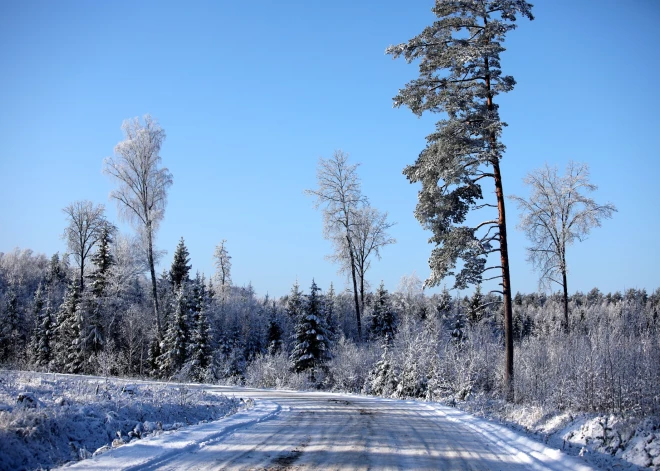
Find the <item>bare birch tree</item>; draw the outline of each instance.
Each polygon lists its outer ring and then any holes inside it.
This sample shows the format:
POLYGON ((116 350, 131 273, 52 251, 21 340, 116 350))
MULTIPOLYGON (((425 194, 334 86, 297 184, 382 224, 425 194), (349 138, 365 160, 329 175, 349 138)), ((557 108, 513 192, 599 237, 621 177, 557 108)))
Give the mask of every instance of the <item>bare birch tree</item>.
POLYGON ((160 222, 163 218, 167 199, 167 192, 173 181, 172 175, 167 168, 160 168, 161 163, 160 150, 165 137, 165 132, 151 115, 144 115, 144 125, 136 118, 125 120, 122 125, 126 138, 115 146, 115 157, 109 157, 104 160, 104 172, 114 178, 118 183, 119 187, 111 193, 110 197, 118 202, 120 213, 126 220, 134 224, 142 236, 146 247, 146 252, 152 283, 152 292, 159 339, 163 337, 160 319, 155 271, 154 240, 160 222))
MULTIPOLYGON (((371 265, 372 254, 380 261, 380 249, 385 246, 397 242, 394 238, 390 237, 387 232, 395 223, 387 221, 388 212, 382 213, 367 204, 356 211, 351 238, 354 242, 354 258, 357 277, 359 281, 360 304, 362 313, 364 310, 364 298, 366 278, 366 273, 371 265)), ((346 238, 338 234, 333 239, 333 244, 335 248, 335 253, 328 257, 333 261, 340 263, 342 272, 351 274, 350 257, 346 238)))
POLYGON ((225 299, 226 301, 227 292, 231 285, 231 257, 228 253, 227 249, 225 245, 227 241, 224 238, 215 250, 214 255, 216 270, 216 278, 220 286, 222 301, 224 305, 225 299))
POLYGON ((73 202, 63 209, 68 221, 68 225, 65 229, 63 237, 66 241, 69 252, 73 257, 79 268, 79 286, 81 293, 84 289, 85 267, 85 263, 93 248, 96 243, 100 238, 106 222, 104 214, 104 204, 95 205, 90 201, 84 200, 73 202))
POLYGON ((334 241, 338 238, 345 240, 346 253, 352 281, 358 334, 358 338, 362 337, 360 304, 358 295, 356 251, 356 244, 354 238, 354 231, 359 207, 367 201, 361 192, 361 186, 357 171, 358 165, 348 165, 348 154, 336 149, 331 159, 319 159, 317 171, 317 178, 318 190, 305 190, 306 194, 316 197, 315 208, 323 207, 324 225, 324 238, 334 241))
POLYGON ((563 288, 564 328, 568 331, 569 321, 566 250, 568 246, 577 241, 584 241, 592 228, 601 226, 601 219, 611 218, 616 209, 612 203, 600 205, 586 195, 596 190, 597 186, 589 182, 589 165, 571 161, 567 166, 565 175, 560 176, 556 167, 546 166, 531 172, 523 179, 524 183, 531 188, 531 194, 528 200, 514 195, 509 197, 516 202, 521 213, 521 218, 518 227, 525 232, 532 245, 527 248, 527 258, 540 273, 539 283, 541 287, 550 288, 554 282, 563 288))

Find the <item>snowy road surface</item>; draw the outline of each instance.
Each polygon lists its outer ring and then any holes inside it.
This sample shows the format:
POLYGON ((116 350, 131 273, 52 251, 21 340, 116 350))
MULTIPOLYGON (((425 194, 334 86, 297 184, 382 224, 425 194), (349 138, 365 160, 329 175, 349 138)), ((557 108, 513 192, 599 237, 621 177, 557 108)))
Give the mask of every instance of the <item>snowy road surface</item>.
POLYGON ((67 468, 94 470, 296 470, 319 469, 365 470, 370 469, 461 470, 521 470, 579 471, 592 469, 579 458, 570 457, 504 427, 481 420, 457 410, 413 401, 397 401, 346 395, 259 390, 225 387, 208 387, 212 390, 256 400, 256 407, 217 422, 193 426, 184 430, 134 442, 67 468))

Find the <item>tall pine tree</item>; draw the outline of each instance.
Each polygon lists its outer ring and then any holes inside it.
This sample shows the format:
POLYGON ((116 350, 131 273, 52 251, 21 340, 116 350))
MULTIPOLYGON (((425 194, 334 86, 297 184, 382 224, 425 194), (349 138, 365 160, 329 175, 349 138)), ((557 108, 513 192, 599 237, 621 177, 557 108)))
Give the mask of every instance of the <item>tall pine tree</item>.
POLYGON ((422 225, 434 233, 430 241, 436 245, 429 260, 431 275, 425 284, 435 286, 446 276, 455 275, 455 287, 459 289, 482 281, 487 270, 498 269, 501 275, 485 279, 499 278, 504 304, 506 358, 504 374, 508 398, 513 400, 513 350, 511 293, 504 197, 500 164, 505 148, 501 141, 502 128, 506 125, 500 118, 495 99, 497 95, 511 91, 516 83, 513 77, 501 74, 500 58, 506 33, 515 28, 516 14, 532 19, 532 5, 523 0, 437 0, 432 10, 439 19, 408 42, 389 47, 386 53, 419 63, 420 76, 406 85, 394 99, 395 106, 407 106, 418 116, 425 112, 446 113, 448 117, 437 123, 435 132, 427 137, 427 144, 415 163, 403 171, 411 183, 422 182, 415 214, 422 225), (496 214, 475 225, 465 225, 468 211, 496 207, 496 214), (497 203, 481 203, 483 178, 492 179, 497 203), (488 255, 497 252, 500 257, 499 263, 486 267, 488 255), (460 271, 455 271, 459 258, 463 261, 460 271))

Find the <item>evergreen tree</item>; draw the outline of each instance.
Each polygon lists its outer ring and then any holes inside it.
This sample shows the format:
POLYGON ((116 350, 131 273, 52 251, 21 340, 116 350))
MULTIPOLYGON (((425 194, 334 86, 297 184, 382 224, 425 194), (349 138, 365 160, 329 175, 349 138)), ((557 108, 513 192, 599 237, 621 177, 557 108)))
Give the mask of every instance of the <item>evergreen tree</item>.
POLYGON ((392 308, 388 292, 385 288, 382 281, 376 293, 376 298, 374 302, 370 328, 370 332, 372 339, 386 339, 390 342, 394 339, 397 319, 395 313, 392 308))
POLYGON ((483 296, 481 290, 481 286, 482 285, 478 284, 471 298, 468 300, 466 308, 467 308, 467 319, 470 324, 474 326, 480 323, 484 316, 484 301, 483 296))
POLYGON ((303 313, 303 295, 299 287, 298 281, 296 281, 292 288, 291 293, 288 297, 286 305, 286 311, 288 315, 292 322, 297 323, 299 319, 303 313))
POLYGON ((179 288, 176 294, 175 310, 173 316, 168 323, 164 339, 161 346, 161 354, 158 362, 161 376, 165 377, 169 377, 179 371, 187 359, 187 344, 186 340, 188 328, 186 310, 186 302, 183 288, 179 288))
POLYGON ((46 275, 46 282, 49 286, 54 283, 60 283, 66 280, 66 270, 61 261, 59 256, 59 252, 56 252, 51 258, 46 275))
POLYGON ((438 300, 436 308, 438 314, 441 319, 446 319, 450 317, 452 312, 453 304, 452 298, 449 292, 445 286, 438 300))
POLYGON ((111 245, 114 241, 112 236, 116 229, 112 224, 105 222, 99 239, 97 243, 97 251, 91 256, 91 261, 96 268, 89 276, 91 283, 91 289, 95 296, 100 297, 105 295, 108 274, 110 269, 115 263, 111 250, 111 245))
POLYGON ((334 289, 332 281, 330 287, 328 291, 324 297, 324 303, 326 315, 326 319, 325 319, 331 341, 334 342, 338 337, 339 331, 339 327, 336 316, 336 295, 334 289))
POLYGON ((83 294, 83 298, 81 304, 86 309, 82 310, 88 314, 88 319, 85 327, 84 340, 84 347, 85 351, 94 355, 98 355, 103 350, 105 343, 105 331, 102 319, 102 306, 100 300, 90 296, 83 294))
POLYGON ((273 303, 269 315, 268 327, 267 331, 268 353, 272 355, 276 354, 281 350, 283 342, 282 337, 283 331, 277 319, 277 312, 276 307, 274 302, 273 303))
POLYGON ((189 281, 189 273, 191 268, 189 252, 185 245, 183 237, 182 236, 175 251, 174 258, 169 274, 169 278, 173 286, 173 290, 178 290, 184 282, 189 281))
POLYGON ((210 342, 211 338, 209 324, 205 307, 202 306, 196 317, 196 324, 192 334, 191 343, 189 349, 189 355, 191 362, 191 380, 199 382, 205 382, 208 378, 208 372, 212 362, 212 355, 210 342))
POLYGON ((82 339, 81 340, 82 326, 82 313, 80 307, 80 300, 79 287, 76 282, 71 282, 63 303, 58 310, 53 361, 56 369, 68 373, 77 373, 81 372, 83 364, 82 339))
POLYGON ((325 314, 322 299, 319 293, 320 290, 313 280, 310 293, 305 302, 303 315, 299 319, 295 329, 295 343, 291 357, 294 371, 299 372, 311 370, 311 378, 314 382, 314 369, 322 366, 326 361, 330 359, 329 342, 329 337, 327 327, 325 323, 325 314))
POLYGON ((155 337, 149 342, 147 361, 147 366, 149 374, 155 377, 160 377, 161 373, 159 360, 161 355, 161 344, 158 340, 157 336, 153 336, 155 337))
POLYGON ((380 396, 388 397, 393 395, 397 388, 398 384, 398 373, 395 367, 390 348, 392 341, 386 334, 382 346, 383 352, 379 361, 375 364, 368 377, 367 383, 371 393, 380 396))
POLYGON ((15 356, 21 342, 19 328, 19 313, 18 298, 14 289, 10 288, 7 294, 0 324, 0 359, 5 361, 15 356))
POLYGON ((43 367, 47 367, 51 359, 52 321, 50 303, 47 297, 44 302, 42 291, 42 286, 40 283, 35 294, 34 303, 34 316, 36 320, 36 325, 32 342, 32 355, 34 366, 43 367))
POLYGON ((394 99, 395 106, 407 106, 420 117, 424 112, 447 113, 447 118, 437 123, 435 132, 427 137, 427 145, 414 164, 405 168, 404 173, 412 183, 422 183, 415 215, 422 225, 434 232, 431 241, 435 246, 429 260, 431 273, 426 286, 436 286, 447 276, 455 275, 455 288, 463 289, 469 284, 480 284, 487 269, 494 268, 500 270, 500 282, 504 305, 506 359, 504 375, 508 399, 513 399, 513 357, 512 314, 505 205, 500 164, 505 148, 501 141, 502 128, 507 124, 501 121, 495 99, 497 95, 511 91, 516 83, 513 77, 501 74, 500 58, 506 33, 516 27, 516 14, 533 20, 532 5, 523 0, 437 0, 433 11, 439 19, 409 42, 389 47, 387 53, 419 63, 420 76, 406 85, 394 99), (464 225, 469 211, 482 208, 497 208, 497 215, 475 225, 464 225), (481 203, 483 178, 492 178, 497 204, 481 203), (486 267, 488 254, 499 252, 499 263, 486 267), (463 260, 461 271, 455 272, 458 259, 463 260))

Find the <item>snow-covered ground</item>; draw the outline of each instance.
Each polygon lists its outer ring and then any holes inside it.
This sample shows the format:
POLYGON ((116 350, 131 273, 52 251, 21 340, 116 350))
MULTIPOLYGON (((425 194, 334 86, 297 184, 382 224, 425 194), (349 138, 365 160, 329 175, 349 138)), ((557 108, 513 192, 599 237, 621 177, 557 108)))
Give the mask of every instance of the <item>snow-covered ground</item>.
POLYGON ((151 436, 167 435, 171 431, 196 423, 213 421, 236 412, 242 405, 239 399, 222 395, 216 392, 192 388, 185 385, 150 382, 149 383, 93 377, 23 372, 0 371, 0 470, 29 470, 52 467, 68 461, 87 458, 128 442, 151 436))
MULTIPOLYGON (((2 372, 0 391, 0 469, 36 469, 69 459, 65 468, 97 470, 200 469, 397 469, 560 470, 631 469, 635 467, 605 453, 590 452, 577 457, 560 451, 564 443, 490 421, 441 404, 328 393, 261 390, 234 387, 181 385, 145 382, 107 381, 101 378, 2 372), (35 400, 36 407, 15 403, 20 394, 24 401, 35 400), (91 445, 91 436, 104 437, 91 445), (113 440, 115 445, 103 451, 113 440), (102 451, 89 457, 99 447, 102 451)), ((574 436, 586 437, 591 432, 573 421, 574 436)))
POLYGON ((537 440, 570 454, 583 456, 587 460, 601 469, 624 470, 632 471, 645 469, 660 470, 660 417, 646 417, 642 418, 631 415, 601 415, 593 413, 574 413, 551 410, 537 406, 513 404, 483 396, 479 396, 463 402, 453 402, 453 406, 477 416, 487 418, 491 422, 504 423, 520 432, 529 434, 537 440))

